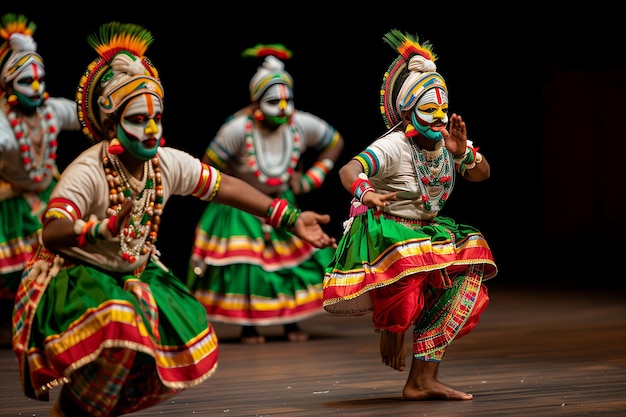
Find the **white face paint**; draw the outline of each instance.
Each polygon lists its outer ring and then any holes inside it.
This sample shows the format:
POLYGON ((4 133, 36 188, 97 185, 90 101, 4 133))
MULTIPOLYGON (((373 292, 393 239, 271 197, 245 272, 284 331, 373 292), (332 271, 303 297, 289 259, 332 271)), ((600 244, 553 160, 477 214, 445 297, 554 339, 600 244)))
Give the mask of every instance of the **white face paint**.
POLYGON ((129 151, 132 155, 140 159, 146 160, 156 154, 163 130, 162 123, 162 101, 156 96, 152 94, 141 94, 131 99, 125 107, 120 120, 120 126, 123 134, 118 134, 118 138, 121 142, 124 148, 129 151))
POLYGON ((20 104, 26 107, 36 107, 42 104, 45 90, 45 70, 41 64, 37 62, 32 62, 20 69, 19 75, 14 79, 12 84, 14 92, 17 97, 20 104))
POLYGON ((448 122, 448 98, 446 90, 439 88, 434 88, 425 92, 418 100, 415 106, 412 116, 412 121, 416 129, 423 135, 432 140, 441 140, 443 137, 441 132, 446 126, 448 122))
POLYGON ((287 122, 294 110, 293 90, 290 87, 284 84, 276 84, 269 87, 260 100, 259 105, 260 109, 267 119, 270 119, 276 122, 287 122))
POLYGON ((416 104, 416 111, 419 118, 427 124, 432 124, 439 121, 445 124, 448 122, 448 99, 446 91, 437 87, 428 91, 421 96, 416 104))
POLYGON ((128 136, 143 142, 155 139, 158 141, 162 135, 162 125, 161 121, 162 115, 162 103, 159 98, 151 94, 141 94, 131 99, 125 108, 121 117, 121 126, 128 136))

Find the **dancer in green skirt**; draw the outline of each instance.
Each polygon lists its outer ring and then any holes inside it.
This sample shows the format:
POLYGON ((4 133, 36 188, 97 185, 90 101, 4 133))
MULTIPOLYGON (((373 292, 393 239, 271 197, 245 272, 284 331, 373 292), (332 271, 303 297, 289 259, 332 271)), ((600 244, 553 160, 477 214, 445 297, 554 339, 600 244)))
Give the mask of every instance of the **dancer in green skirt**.
POLYGON ((413 325, 413 357, 410 373, 403 390, 405 400, 443 399, 448 400, 471 400, 473 395, 448 387, 436 379, 439 365, 450 343, 474 329, 489 300, 484 281, 496 275, 497 271, 490 248, 478 229, 439 215, 450 195, 457 175, 474 182, 486 180, 490 175, 490 167, 486 159, 467 137, 466 125, 458 114, 449 115, 448 92, 444 78, 436 72, 435 55, 428 41, 420 44, 417 37, 393 29, 384 38, 399 54, 383 77, 381 108, 387 131, 339 170, 342 185, 354 196, 348 221, 332 262, 328 266, 324 283, 324 307, 332 314, 362 314, 373 311, 373 328, 380 333, 380 351, 383 363, 399 371, 405 370, 404 333, 413 325))
MULTIPOLYGON (((209 320, 242 326, 241 341, 246 344, 264 343, 265 337, 256 330, 258 326, 283 325, 286 339, 293 342, 306 341, 309 335, 298 326, 299 321, 324 313, 322 305, 322 285, 325 268, 334 253, 330 247, 320 250, 282 230, 269 227, 260 218, 225 205, 209 204, 197 225, 187 284, 199 301, 205 306, 209 320)), ((291 52, 279 43, 248 48, 243 55, 264 59, 249 83, 251 104, 235 114, 221 127, 203 155, 203 161, 245 181, 268 196, 283 198, 295 205, 297 196, 320 188, 343 148, 343 138, 329 123, 310 113, 294 109, 293 77, 284 69, 283 61, 291 56, 291 52), (305 162, 302 157, 305 151, 316 156, 315 161, 303 173, 301 167, 305 162)))
POLYGON ((80 125, 76 112, 76 104, 73 100, 62 97, 49 97, 46 87, 46 72, 43 59, 37 52, 37 46, 33 36, 37 26, 24 15, 9 13, 2 16, 0 23, 0 36, 4 41, 0 46, 0 347, 11 347, 11 319, 16 293, 24 267, 37 249, 42 225, 40 217, 48 201, 50 193, 59 178, 57 162, 58 136, 63 131, 80 131, 80 125))
POLYGON ((50 389, 61 388, 51 416, 116 416, 145 409, 209 378, 217 367, 218 341, 204 309, 184 285, 159 259, 156 245, 164 207, 171 195, 185 195, 238 208, 260 217, 273 227, 289 230, 315 247, 335 246, 335 242, 319 226, 331 217, 309 211, 301 212, 284 200, 270 198, 239 179, 227 175, 184 152, 164 145, 162 120, 164 96, 157 70, 144 53, 152 39, 151 33, 138 25, 110 22, 89 37, 88 42, 99 54, 84 73, 77 91, 78 113, 84 132, 95 143, 69 165, 55 188, 43 217, 42 245, 25 270, 16 301, 13 348, 18 360, 24 392, 28 397, 48 401, 50 389))

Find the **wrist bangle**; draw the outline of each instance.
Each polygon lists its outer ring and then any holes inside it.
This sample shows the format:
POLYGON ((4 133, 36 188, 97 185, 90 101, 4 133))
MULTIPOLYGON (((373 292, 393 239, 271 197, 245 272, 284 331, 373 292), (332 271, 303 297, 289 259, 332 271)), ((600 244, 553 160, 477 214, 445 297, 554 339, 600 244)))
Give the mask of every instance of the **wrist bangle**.
POLYGON ((368 178, 365 174, 361 173, 356 180, 352 183, 350 191, 353 196, 358 200, 362 202, 362 199, 365 194, 370 191, 374 191, 374 187, 368 178))
POLYGON ((267 212, 264 222, 274 228, 281 228, 290 229, 294 227, 300 212, 300 210, 292 206, 284 199, 275 198, 272 202, 267 212))
POLYGON ((483 157, 481 153, 477 152, 476 151, 474 162, 470 163, 472 164, 468 164, 464 167, 468 170, 474 169, 476 165, 481 163, 483 161, 483 157))
POLYGON ((453 154, 453 158, 455 162, 456 163, 460 163, 463 161, 470 151, 470 147, 466 147, 464 152, 462 154, 458 155, 453 154))
POLYGON ((307 193, 314 189, 320 188, 324 181, 329 171, 333 169, 334 165, 333 160, 326 158, 320 161, 316 161, 306 172, 300 179, 300 194, 307 193))
POLYGON ((118 236, 116 235, 120 232, 116 230, 115 224, 117 215, 113 215, 108 218, 107 228, 106 226, 106 228, 111 235, 114 236, 118 236))
POLYGON ((470 165, 475 161, 476 152, 477 152, 479 148, 475 147, 467 146, 465 152, 461 155, 453 155, 454 162, 457 164, 461 164, 470 165))

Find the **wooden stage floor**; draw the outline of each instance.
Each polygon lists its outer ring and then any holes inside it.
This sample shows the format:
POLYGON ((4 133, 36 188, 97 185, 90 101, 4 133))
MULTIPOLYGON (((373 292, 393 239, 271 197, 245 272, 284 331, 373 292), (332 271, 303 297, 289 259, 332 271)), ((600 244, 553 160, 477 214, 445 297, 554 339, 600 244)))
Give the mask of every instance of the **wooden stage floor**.
MULTIPOLYGON (((220 357, 217 372, 201 385, 187 390, 171 400, 131 416, 221 416, 225 417, 324 416, 500 417, 505 416, 543 417, 626 416, 626 292, 624 288, 596 290, 590 289, 565 290, 541 285, 521 288, 497 282, 489 283, 491 303, 474 332, 454 342, 442 363, 439 376, 442 381, 454 387, 475 394, 472 401, 449 402, 443 401, 409 402, 401 400, 401 391, 408 373, 395 371, 381 364, 378 349, 378 335, 371 329, 371 315, 352 317, 334 317, 326 314, 304 321, 301 326, 312 334, 311 340, 303 343, 290 343, 280 338, 280 327, 260 328, 268 339, 265 345, 242 345, 236 342, 238 327, 215 324, 220 340, 220 357)), ((47 417, 51 403, 39 402, 24 397, 20 389, 16 360, 10 348, 0 351, 0 416, 47 417)), ((410 351, 410 334, 406 343, 410 351)))

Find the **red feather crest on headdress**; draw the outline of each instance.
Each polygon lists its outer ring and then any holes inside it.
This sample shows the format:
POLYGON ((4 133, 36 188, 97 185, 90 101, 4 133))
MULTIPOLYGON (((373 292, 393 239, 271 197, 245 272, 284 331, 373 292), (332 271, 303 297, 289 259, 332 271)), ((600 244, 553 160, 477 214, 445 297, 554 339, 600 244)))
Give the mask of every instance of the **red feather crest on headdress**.
POLYGON ((262 58, 266 56, 271 55, 281 60, 285 60, 291 58, 292 52, 283 45, 281 44, 258 44, 254 47, 245 49, 241 55, 244 57, 251 57, 262 58))

